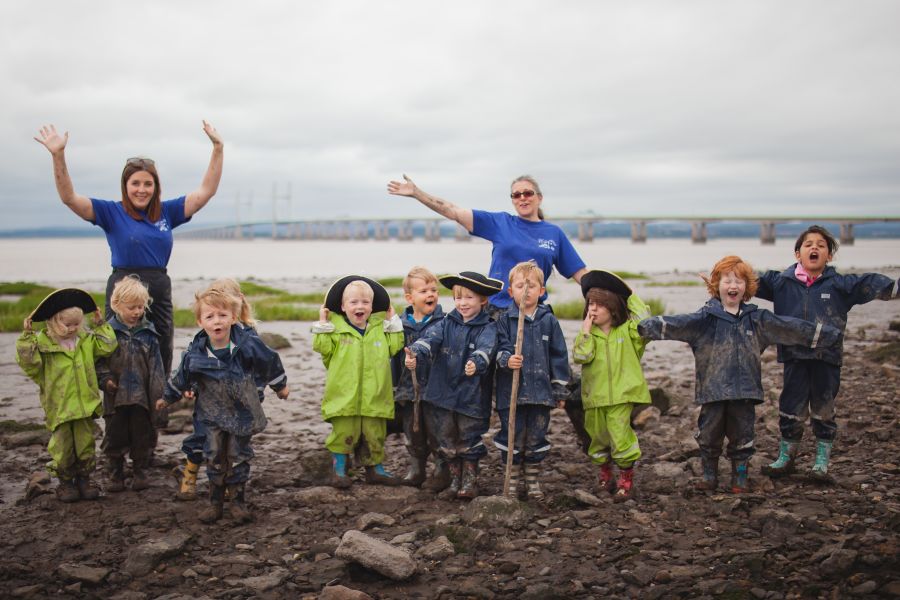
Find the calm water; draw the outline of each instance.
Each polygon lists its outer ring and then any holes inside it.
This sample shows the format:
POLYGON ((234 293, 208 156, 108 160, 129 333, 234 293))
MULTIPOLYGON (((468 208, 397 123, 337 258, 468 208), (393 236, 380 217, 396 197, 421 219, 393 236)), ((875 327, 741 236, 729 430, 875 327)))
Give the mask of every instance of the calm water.
MULTIPOLYGON (((305 241, 256 239, 251 241, 177 240, 169 267, 170 276, 179 279, 206 279, 227 276, 240 278, 283 279, 332 278, 352 271, 377 276, 401 276, 412 266, 421 264, 438 273, 486 269, 490 261, 491 245, 483 241, 457 242, 447 240, 439 242, 359 241, 305 241)), ((651 239, 645 244, 632 244, 628 239, 603 239, 588 243, 576 243, 577 249, 589 267, 650 273, 707 271, 716 260, 727 254, 738 254, 757 268, 783 268, 793 261, 793 241, 779 240, 775 246, 764 246, 752 239, 715 239, 704 245, 695 245, 685 239, 651 239)), ((0 239, 0 281, 20 280, 57 283, 104 280, 109 275, 110 253, 104 238, 57 238, 53 239, 0 239)), ((833 263, 841 270, 865 269, 874 270, 900 266, 900 239, 886 240, 857 240, 856 245, 841 247, 833 263)))

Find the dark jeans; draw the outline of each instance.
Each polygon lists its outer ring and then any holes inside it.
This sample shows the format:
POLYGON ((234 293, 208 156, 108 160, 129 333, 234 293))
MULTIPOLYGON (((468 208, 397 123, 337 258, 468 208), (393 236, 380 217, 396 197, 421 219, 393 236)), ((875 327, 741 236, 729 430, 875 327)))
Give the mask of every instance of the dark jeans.
POLYGON ((835 420, 835 400, 840 387, 840 367, 818 360, 800 360, 785 362, 783 388, 779 401, 779 425, 782 437, 787 440, 798 441, 802 438, 807 417, 811 418, 813 433, 817 439, 833 441, 836 435, 837 427, 835 420))
MULTIPOLYGON (((543 405, 519 405, 516 412, 515 427, 515 442, 513 452, 513 464, 519 464, 523 463, 523 455, 522 450, 524 449, 524 463, 535 464, 541 462, 547 455, 551 446, 546 436, 549 430, 551 407, 543 405)), ((502 463, 506 464, 507 458, 509 433, 508 429, 509 415, 509 409, 498 410, 501 425, 501 429, 494 438, 494 444, 501 452, 502 463)))
POLYGON ((195 412, 192 417, 193 428, 193 432, 186 437, 183 441, 181 449, 189 460, 196 464, 201 464, 204 459, 203 451, 206 438, 208 434, 206 426, 197 417, 195 412))
POLYGON ((702 457, 712 460, 717 460, 721 454, 724 437, 728 438, 726 453, 729 460, 747 461, 755 452, 754 443, 755 405, 753 400, 729 400, 702 404, 698 421, 699 432, 696 435, 702 457))
POLYGON ((170 377, 173 354, 173 335, 174 331, 172 298, 171 293, 171 281, 165 269, 151 268, 115 268, 107 280, 105 312, 106 318, 110 319, 114 314, 110 305, 111 296, 116 282, 131 274, 138 275, 141 280, 148 288, 149 294, 152 300, 148 313, 148 317, 159 335, 160 347, 165 377, 170 377))
POLYGON ((239 436, 214 428, 210 427, 205 439, 204 450, 204 456, 207 462, 207 475, 211 484, 219 486, 244 483, 249 479, 250 467, 250 461, 255 455, 250 445, 251 436, 239 436))
POLYGON ((428 434, 431 447, 436 449, 436 454, 446 460, 452 460, 458 458, 468 461, 477 461, 486 455, 487 451, 482 439, 482 434, 486 433, 489 428, 489 418, 476 418, 437 407, 429 403, 423 403, 422 407, 425 417, 428 434))
POLYGON ((395 410, 399 411, 402 419, 403 429, 406 441, 406 447, 410 456, 419 459, 427 459, 431 451, 428 442, 427 427, 424 416, 424 411, 425 403, 420 403, 418 430, 414 431, 414 426, 415 407, 414 402, 411 400, 404 403, 396 403, 395 410))
POLYGON ((141 468, 147 467, 156 436, 155 431, 149 412, 145 407, 138 405, 117 406, 114 413, 104 416, 105 426, 105 433, 101 446, 102 450, 106 456, 112 459, 123 458, 127 453, 136 467, 141 468))

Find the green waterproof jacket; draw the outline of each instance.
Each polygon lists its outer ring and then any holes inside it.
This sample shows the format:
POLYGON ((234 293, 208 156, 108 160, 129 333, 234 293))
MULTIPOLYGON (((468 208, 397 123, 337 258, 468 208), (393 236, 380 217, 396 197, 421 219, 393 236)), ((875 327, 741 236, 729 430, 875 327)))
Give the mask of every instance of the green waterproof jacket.
POLYGON ((315 324, 312 329, 313 334, 313 349, 320 354, 327 370, 325 388, 322 404, 322 417, 327 421, 334 417, 345 416, 361 416, 393 419, 394 407, 390 358, 404 348, 404 337, 402 324, 397 316, 387 322, 384 313, 372 313, 363 336, 339 314, 332 313, 327 324, 315 324))
POLYGON ((612 329, 607 335, 595 325, 589 334, 579 332, 574 343, 573 356, 575 364, 582 364, 582 402, 585 410, 622 404, 642 404, 651 402, 648 386, 644 377, 640 361, 647 343, 637 332, 638 321, 651 315, 649 308, 636 294, 631 294, 627 304, 631 316, 625 323, 612 329))
POLYGON ((40 391, 40 401, 46 416, 46 427, 53 432, 59 425, 71 421, 102 416, 102 411, 95 366, 96 359, 111 355, 117 346, 115 333, 109 323, 105 323, 89 332, 80 332, 74 350, 66 350, 44 332, 23 332, 16 342, 17 362, 28 377, 38 384, 40 391))

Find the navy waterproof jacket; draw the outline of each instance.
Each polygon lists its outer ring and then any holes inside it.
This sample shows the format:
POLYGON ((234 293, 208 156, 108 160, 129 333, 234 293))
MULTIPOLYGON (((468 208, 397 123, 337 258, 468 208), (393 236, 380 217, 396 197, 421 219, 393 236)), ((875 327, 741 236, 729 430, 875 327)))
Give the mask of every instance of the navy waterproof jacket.
POLYGON ((833 327, 778 315, 752 304, 741 304, 739 315, 734 315, 726 311, 718 298, 712 298, 697 312, 689 314, 651 317, 640 322, 638 329, 640 336, 654 340, 674 340, 688 342, 695 356, 695 403, 700 404, 730 400, 751 400, 759 404, 764 401, 761 377, 761 353, 767 346, 777 343, 793 344, 819 348, 833 345, 841 338, 841 332, 833 327))
MULTIPOLYGON (((774 314, 788 316, 830 325, 844 332, 848 313, 854 305, 867 303, 875 299, 890 300, 894 284, 893 280, 883 275, 872 273, 860 275, 842 275, 829 265, 820 277, 809 287, 795 276, 796 263, 782 272, 770 271, 760 274, 757 297, 774 302, 774 314)), ((828 347, 811 348, 800 346, 779 344, 778 349, 778 362, 808 359, 818 359, 837 366, 842 365, 843 343, 842 339, 838 344, 828 347)))
POLYGON ((441 408, 476 418, 489 418, 491 411, 491 399, 493 372, 491 367, 496 348, 496 325, 484 310, 468 322, 464 322, 458 311, 454 309, 441 321, 440 326, 431 328, 410 347, 417 357, 417 361, 428 360, 433 362, 427 385, 422 400, 441 408), (465 365, 470 359, 476 364, 476 373, 472 376, 466 376, 464 371, 465 365))
POLYGON ((203 330, 197 335, 182 355, 179 367, 169 380, 165 393, 166 402, 173 403, 180 399, 185 391, 195 391, 195 416, 208 427, 226 431, 235 435, 246 436, 261 432, 266 427, 266 418, 261 405, 257 382, 263 382, 277 392, 287 386, 287 378, 279 356, 276 352, 264 344, 257 335, 239 325, 233 325, 230 332, 231 354, 226 360, 219 360, 209 347, 209 338, 203 330))
POLYGON ((155 402, 162 397, 166 378, 163 367, 159 343, 159 336, 151 322, 144 317, 133 330, 113 316, 108 322, 115 332, 118 345, 112 355, 98 360, 96 366, 98 383, 103 395, 104 416, 112 416, 118 406, 139 405, 148 411, 152 419, 155 413, 155 402), (107 391, 106 386, 111 380, 118 386, 113 394, 107 391))
MULTIPOLYGON (((558 401, 568 396, 566 386, 570 377, 567 344, 558 321, 549 306, 539 303, 533 318, 526 315, 523 330, 523 340, 521 350, 523 365, 520 371, 517 404, 544 405, 554 407, 558 401)), ((498 410, 507 410, 510 404, 514 371, 508 368, 508 361, 515 349, 520 308, 514 304, 496 320, 498 344, 497 356, 496 401, 498 410)))
MULTIPOLYGON (((394 401, 402 404, 414 400, 414 391, 410 372, 405 366, 406 352, 400 352, 391 357, 391 369, 394 388, 394 401)), ((413 312, 412 306, 408 306, 400 318, 404 329, 404 346, 410 346, 431 328, 439 325, 445 317, 441 305, 436 306, 430 317, 425 322, 416 322, 411 319, 413 312)), ((428 360, 418 360, 416 370, 417 378, 419 385, 420 393, 424 392, 428 381, 432 362, 428 360)))

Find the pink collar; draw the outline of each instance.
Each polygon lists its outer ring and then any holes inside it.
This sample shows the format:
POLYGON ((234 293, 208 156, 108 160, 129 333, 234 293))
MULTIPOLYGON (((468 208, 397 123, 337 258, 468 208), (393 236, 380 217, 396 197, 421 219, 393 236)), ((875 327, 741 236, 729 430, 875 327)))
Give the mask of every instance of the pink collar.
POLYGON ((798 262, 795 269, 795 276, 798 280, 802 282, 808 287, 812 285, 816 279, 817 279, 822 275, 816 276, 812 276, 803 268, 799 262, 798 262))

